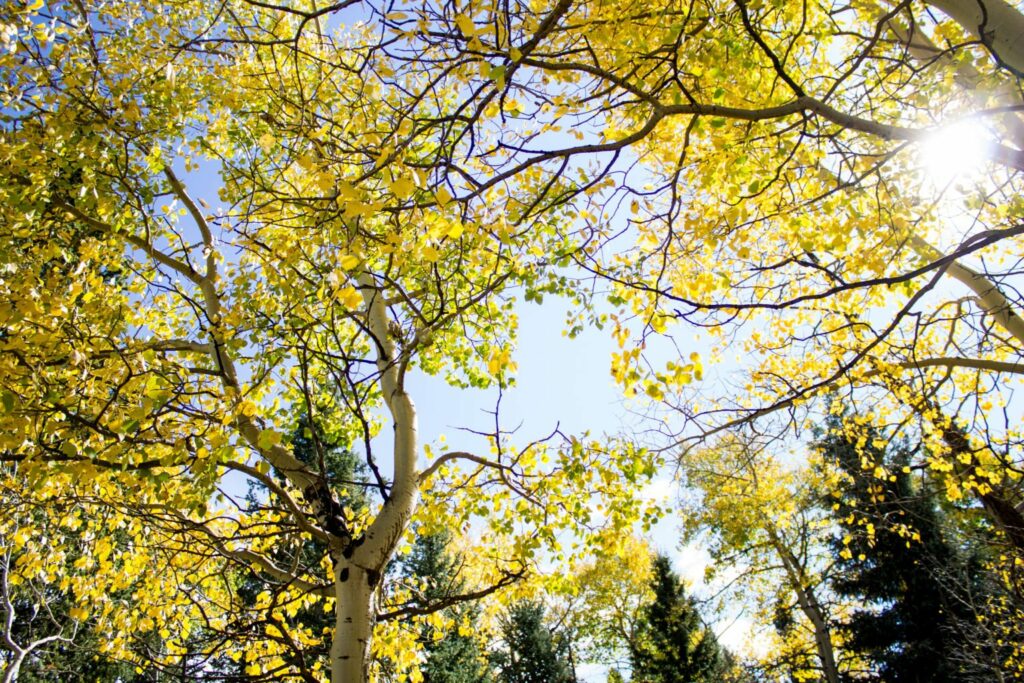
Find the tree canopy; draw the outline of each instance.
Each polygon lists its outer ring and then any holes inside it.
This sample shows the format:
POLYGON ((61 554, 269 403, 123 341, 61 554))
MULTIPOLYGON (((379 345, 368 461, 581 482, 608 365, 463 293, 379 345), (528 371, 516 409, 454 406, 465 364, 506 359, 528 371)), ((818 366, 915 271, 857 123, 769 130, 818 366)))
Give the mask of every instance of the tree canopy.
MULTIPOLYGON (((862 439, 865 424, 918 445, 906 466, 925 470, 952 503, 982 511, 992 528, 993 572, 1012 583, 1024 558, 1019 408, 1013 402, 1024 338, 1020 309, 1022 100, 1024 14, 1003 0, 810 1, 718 0, 385 3, 317 0, 182 2, 16 0, 0 9, 0 483, 7 678, 42 644, 13 627, 16 600, 58 605, 39 637, 95 632, 110 660, 195 675, 228 658, 254 680, 362 681, 374 676, 419 677, 418 626, 457 601, 485 599, 557 562, 573 563, 656 516, 642 488, 670 459, 687 468, 722 447, 744 468, 742 444, 783 441, 851 407, 834 429, 862 439), (503 391, 515 382, 517 307, 556 296, 568 302, 567 336, 600 327, 618 344, 609 369, 624 395, 656 412, 660 440, 566 433, 518 434, 500 419, 467 450, 448 450, 430 424, 421 433, 410 378, 425 373, 458 388, 503 391), (388 570, 411 538, 445 530, 473 560, 458 594, 424 604, 388 570), (266 489, 256 502, 243 500, 230 482, 250 479, 266 489), (337 448, 358 456, 366 475, 330 464, 337 448), (736 372, 713 383, 704 376, 735 355, 736 372), (938 168, 965 139, 977 154, 938 168), (332 615, 333 628, 298 617, 317 610, 332 615), (264 586, 252 597, 237 591, 245 575, 264 586)), ((825 616, 785 521, 798 518, 773 476, 744 492, 777 502, 780 523, 722 526, 723 545, 769 537, 809 621, 825 616)), ((811 623, 821 669, 835 673, 823 624, 811 623)))

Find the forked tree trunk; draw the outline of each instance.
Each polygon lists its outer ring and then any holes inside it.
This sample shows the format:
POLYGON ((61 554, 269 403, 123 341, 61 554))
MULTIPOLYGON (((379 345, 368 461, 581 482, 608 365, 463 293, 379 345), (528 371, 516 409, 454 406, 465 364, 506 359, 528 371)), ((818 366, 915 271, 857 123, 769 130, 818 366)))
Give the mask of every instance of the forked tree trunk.
MULTIPOLYGON (((396 484, 392 489, 392 496, 363 536, 354 543, 335 563, 336 625, 330 651, 331 683, 366 683, 371 662, 372 643, 378 597, 384 568, 393 555, 398 542, 416 507, 416 486, 400 487, 396 484)), ((414 424, 407 431, 415 434, 414 424)))
POLYGON ((416 409, 402 382, 402 371, 407 360, 390 337, 385 299, 379 287, 368 273, 357 276, 365 306, 367 327, 377 346, 378 383, 384 403, 390 415, 394 432, 393 459, 393 479, 388 496, 376 517, 363 534, 335 552, 336 627, 330 651, 331 683, 366 683, 370 666, 377 597, 384 568, 392 556, 417 506, 419 478, 416 468, 418 436, 416 409))
POLYGON ((13 655, 12 659, 7 668, 3 671, 3 675, 0 679, 3 683, 14 683, 17 681, 20 668, 22 662, 25 657, 25 653, 21 652, 18 652, 13 655))
MULTIPOLYGON (((378 596, 383 572, 412 516, 416 506, 416 486, 408 483, 400 487, 397 476, 389 500, 363 536, 355 541, 335 562, 336 627, 330 651, 331 683, 366 683, 371 661, 371 650, 378 596)), ((412 423, 406 422, 403 431, 413 437, 413 442, 396 438, 396 451, 414 451, 415 421, 413 416, 412 423)), ((406 482, 415 481, 415 472, 410 468, 408 474, 403 478, 406 482)))

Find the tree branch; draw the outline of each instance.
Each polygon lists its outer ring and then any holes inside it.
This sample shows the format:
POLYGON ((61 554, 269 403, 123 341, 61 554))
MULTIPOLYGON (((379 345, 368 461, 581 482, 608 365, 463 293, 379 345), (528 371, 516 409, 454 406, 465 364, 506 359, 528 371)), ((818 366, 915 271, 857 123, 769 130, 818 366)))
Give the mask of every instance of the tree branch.
POLYGON ((525 575, 527 570, 523 568, 516 572, 502 572, 502 578, 496 583, 483 589, 467 593, 444 597, 427 605, 409 605, 387 612, 377 614, 377 621, 381 622, 403 617, 420 616, 433 613, 462 602, 479 600, 519 580, 525 575))

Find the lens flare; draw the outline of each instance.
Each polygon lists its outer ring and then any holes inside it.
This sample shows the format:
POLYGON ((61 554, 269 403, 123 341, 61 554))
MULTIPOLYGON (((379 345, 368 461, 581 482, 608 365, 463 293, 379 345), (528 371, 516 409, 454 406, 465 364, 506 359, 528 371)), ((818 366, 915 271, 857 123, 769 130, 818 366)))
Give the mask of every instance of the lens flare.
POLYGON ((962 121, 939 129, 931 135, 922 144, 920 150, 920 159, 927 176, 936 186, 943 187, 956 180, 962 179, 979 170, 987 158, 991 144, 991 137, 986 129, 979 123, 972 121, 962 121))

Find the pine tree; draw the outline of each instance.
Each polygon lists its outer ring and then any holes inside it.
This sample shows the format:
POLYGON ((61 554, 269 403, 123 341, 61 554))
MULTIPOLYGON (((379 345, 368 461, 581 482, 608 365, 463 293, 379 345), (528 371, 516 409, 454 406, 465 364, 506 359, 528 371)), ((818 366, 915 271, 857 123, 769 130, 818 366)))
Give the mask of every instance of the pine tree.
POLYGON ((703 625, 693 599, 686 595, 682 582, 672 569, 670 561, 666 556, 658 555, 653 562, 654 574, 652 580, 653 600, 644 610, 637 640, 633 645, 631 655, 633 674, 632 680, 637 683, 710 683, 719 681, 725 666, 722 652, 713 633, 703 625))
MULTIPOLYGON (((327 481, 344 483, 346 488, 334 492, 340 508, 338 512, 343 515, 357 515, 369 505, 366 489, 366 467, 351 450, 330 442, 307 413, 302 413, 289 440, 294 457, 315 471, 323 471, 327 481)), ((296 547, 279 548, 268 552, 270 558, 284 566, 290 566, 297 561, 300 566, 316 567, 329 549, 321 540, 307 538, 296 547)), ((334 616, 318 607, 310 609, 300 608, 294 618, 296 622, 308 627, 315 633, 334 628, 334 616)), ((257 595, 266 588, 265 578, 257 572, 243 574, 236 590, 244 605, 255 605, 257 595)), ((249 481, 248 503, 254 507, 265 504, 268 488, 258 481, 249 481)), ((244 678, 245 662, 223 661, 211 668, 219 668, 236 677, 244 678)), ((328 654, 326 645, 318 649, 311 649, 293 655, 311 662, 317 659, 325 660, 328 654)), ((281 483, 286 482, 283 473, 274 471, 273 475, 281 483)), ((264 628, 266 624, 253 627, 264 628)))
POLYGON ((315 470, 322 469, 326 480, 345 484, 345 489, 335 492, 340 505, 357 513, 368 505, 368 498, 366 490, 367 468, 354 453, 339 445, 331 443, 325 439, 322 432, 306 412, 299 416, 297 425, 291 436, 291 444, 293 455, 304 464, 309 465, 315 470))
MULTIPOLYGON (((475 622, 478 610, 473 604, 446 607, 447 614, 456 625, 439 637, 434 627, 426 625, 419 636, 426 655, 426 661, 421 668, 424 683, 486 683, 492 680, 492 676, 475 638, 458 627, 463 624, 475 622)), ((434 605, 463 591, 464 583, 458 575, 458 558, 449 553, 450 533, 441 532, 427 535, 418 535, 409 557, 404 561, 404 570, 407 575, 422 581, 422 588, 416 602, 423 606, 434 605)))
POLYGON ((494 657, 499 670, 500 683, 575 683, 575 676, 570 658, 570 641, 564 634, 554 633, 544 622, 545 610, 542 603, 528 600, 512 605, 502 623, 502 632, 505 648, 494 657))
POLYGON ((878 680, 894 683, 964 681, 967 674, 958 663, 958 652, 968 646, 959 635, 959 625, 973 621, 963 594, 964 587, 976 595, 984 583, 979 563, 953 546, 944 535, 945 524, 933 492, 914 483, 910 473, 910 450, 902 445, 887 449, 881 446, 881 434, 869 429, 859 449, 850 437, 833 433, 818 443, 824 457, 845 474, 846 485, 833 494, 833 509, 841 533, 833 540, 837 574, 832 586, 839 595, 861 600, 865 604, 842 625, 846 651, 858 654, 874 666, 878 680))

